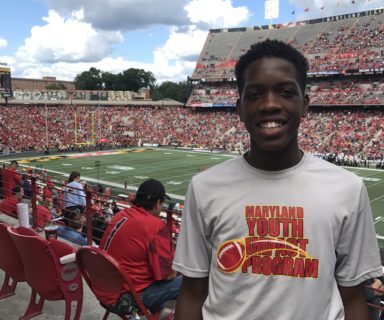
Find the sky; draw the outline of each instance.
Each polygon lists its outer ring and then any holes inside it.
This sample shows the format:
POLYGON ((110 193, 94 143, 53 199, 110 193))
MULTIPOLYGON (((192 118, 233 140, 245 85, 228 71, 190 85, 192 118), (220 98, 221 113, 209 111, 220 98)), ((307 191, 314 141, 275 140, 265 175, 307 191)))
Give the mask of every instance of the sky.
MULTIPOLYGON (((138 68, 153 72, 159 84, 164 81, 185 81, 191 76, 210 29, 267 25, 272 21, 264 19, 265 7, 265 0, 63 0, 15 0, 2 2, 0 24, 0 62, 8 64, 11 68, 12 77, 36 79, 40 79, 44 76, 52 76, 60 80, 73 80, 80 73, 92 67, 115 74, 130 68, 138 68)), ((279 0, 279 16, 271 23, 285 23, 373 9, 383 7, 383 0, 279 0)))

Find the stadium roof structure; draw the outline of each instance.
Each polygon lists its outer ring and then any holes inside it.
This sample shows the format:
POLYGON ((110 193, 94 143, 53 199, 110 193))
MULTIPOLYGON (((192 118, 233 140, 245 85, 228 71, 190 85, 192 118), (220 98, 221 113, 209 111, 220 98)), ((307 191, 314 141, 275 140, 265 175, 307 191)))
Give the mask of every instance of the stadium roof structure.
POLYGON ((184 105, 183 103, 170 99, 165 99, 156 101, 148 100, 137 100, 117 101, 95 100, 40 100, 25 100, 21 101, 17 100, 10 100, 7 104, 14 105, 48 105, 72 105, 93 106, 97 105, 102 106, 138 106, 152 106, 163 107, 168 106, 179 107, 184 105))
MULTIPOLYGON (((301 47, 305 48, 309 45, 316 46, 317 36, 323 32, 327 32, 330 39, 335 39, 340 28, 351 31, 351 30, 357 22, 363 23, 370 22, 372 29, 384 23, 384 8, 373 10, 327 17, 305 21, 249 27, 216 29, 211 29, 208 35, 192 76, 187 79, 190 81, 197 81, 201 82, 212 81, 236 81, 234 73, 234 68, 239 57, 254 43, 262 41, 268 38, 285 41, 292 44, 297 47, 301 47), (372 16, 376 16, 376 20, 371 20, 372 16)), ((334 74, 339 74, 344 72, 344 70, 328 71, 316 70, 319 75, 334 74)), ((306 54, 309 59, 317 57, 323 57, 327 52, 326 51, 306 54)), ((384 42, 382 47, 371 49, 377 51, 384 50, 384 42)), ((380 71, 384 73, 384 64, 380 71)))
POLYGON ((315 91, 319 98, 313 105, 357 105, 384 105, 382 79, 384 72, 384 43, 382 39, 384 32, 384 8, 367 11, 347 14, 291 23, 224 29, 211 29, 203 47, 192 76, 187 79, 195 86, 186 104, 189 107, 200 107, 235 108, 238 96, 235 72, 235 67, 239 57, 247 51, 252 44, 269 39, 275 39, 289 43, 303 52, 309 62, 307 90, 315 91), (351 99, 340 99, 342 88, 348 88, 348 92, 355 88, 355 96, 349 95, 351 99), (332 92, 332 85, 318 94, 317 90, 322 90, 325 82, 331 83, 330 79, 344 82, 340 84, 333 83, 336 92, 332 92), (353 99, 360 92, 360 97, 353 99))

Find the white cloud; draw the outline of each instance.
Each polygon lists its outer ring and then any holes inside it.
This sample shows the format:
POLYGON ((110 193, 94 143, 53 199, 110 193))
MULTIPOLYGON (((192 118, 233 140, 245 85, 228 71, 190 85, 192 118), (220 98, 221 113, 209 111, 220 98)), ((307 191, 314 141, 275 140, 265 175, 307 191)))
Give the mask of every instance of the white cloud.
POLYGON ((66 20, 56 12, 51 10, 47 16, 42 19, 47 23, 42 26, 34 26, 31 30, 31 34, 29 38, 25 39, 24 45, 18 49, 16 54, 18 58, 23 61, 50 63, 61 61, 73 62, 82 61, 97 61, 111 53, 111 45, 115 43, 123 41, 122 34, 118 31, 113 32, 97 31, 88 23, 82 21, 83 16, 82 11, 74 12, 70 18, 66 20))
POLYGON ((2 47, 6 47, 8 43, 7 44, 7 40, 1 37, 0 38, 0 49, 2 47))
MULTIPOLYGON (((169 19, 167 23, 163 22, 170 18, 170 10, 166 9, 164 2, 174 0, 128 0, 124 1, 112 0, 85 0, 79 1, 69 0, 61 3, 66 6, 49 11, 47 16, 43 18, 44 25, 32 27, 30 36, 25 39, 24 43, 17 51, 13 69, 18 76, 30 78, 40 78, 44 76, 53 76, 65 80, 73 80, 76 75, 93 67, 106 71, 117 73, 132 67, 152 71, 159 82, 166 80, 177 81, 185 80, 192 73, 207 36, 207 28, 231 27, 243 25, 251 15, 246 7, 234 7, 231 0, 190 0, 180 0, 173 7, 178 9, 179 17, 183 17, 183 25, 174 19, 169 19), (169 28, 169 35, 164 44, 155 49, 153 53, 154 59, 152 63, 145 63, 128 60, 124 57, 111 57, 112 48, 114 44, 123 41, 123 31, 129 29, 126 20, 135 19, 132 7, 140 6, 142 12, 148 12, 138 17, 141 27, 159 24, 166 25, 171 21, 174 25, 169 28), (114 16, 110 16, 106 8, 113 8, 113 12, 120 12, 114 16), (129 10, 129 15, 125 16, 121 13, 129 10), (141 8, 147 4, 147 11, 141 8)), ((171 11, 172 15, 177 15, 175 11, 171 11)), ((51 5, 60 3, 55 1, 51 5)))
POLYGON ((121 30, 125 31, 142 29, 154 25, 158 24, 170 26, 174 25, 179 26, 188 25, 189 23, 186 13, 182 8, 187 4, 189 0, 93 0, 68 0, 64 1, 50 0, 46 0, 49 6, 62 15, 84 8, 84 20, 90 23, 96 28, 102 30, 121 30))
POLYGON ((191 25, 185 33, 178 33, 176 28, 171 28, 169 38, 165 44, 154 51, 154 60, 152 70, 160 82, 166 80, 186 80, 187 76, 191 75, 195 66, 196 61, 191 62, 186 59, 190 56, 196 56, 196 60, 203 46, 207 36, 207 32, 200 30, 191 25))
POLYGON ((242 23, 248 19, 250 14, 248 9, 245 7, 233 7, 231 0, 193 0, 188 3, 185 8, 188 12, 188 16, 193 23, 197 23, 202 22, 207 23, 211 28, 215 28, 232 27, 237 26, 242 23))

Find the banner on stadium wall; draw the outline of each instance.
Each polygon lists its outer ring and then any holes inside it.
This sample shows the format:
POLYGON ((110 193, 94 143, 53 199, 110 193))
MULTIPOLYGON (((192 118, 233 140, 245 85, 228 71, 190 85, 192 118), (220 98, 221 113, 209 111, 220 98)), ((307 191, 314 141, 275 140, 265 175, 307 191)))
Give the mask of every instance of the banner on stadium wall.
POLYGON ((265 19, 269 19, 269 20, 278 18, 279 14, 279 0, 265 0, 265 19))
POLYGON ((215 103, 214 102, 213 107, 236 107, 236 104, 232 103, 215 103))

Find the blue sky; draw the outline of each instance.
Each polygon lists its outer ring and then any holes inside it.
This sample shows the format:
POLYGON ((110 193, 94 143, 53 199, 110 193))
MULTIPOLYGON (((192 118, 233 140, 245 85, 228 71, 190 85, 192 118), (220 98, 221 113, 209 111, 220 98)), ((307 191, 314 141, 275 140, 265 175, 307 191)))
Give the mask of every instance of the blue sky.
MULTIPOLYGON (((45 76, 53 76, 62 80, 73 80, 76 75, 93 67, 114 73, 133 67, 153 72, 159 83, 166 80, 183 81, 191 75, 210 28, 217 28, 262 25, 270 23, 264 19, 264 0, 258 0, 67 0, 63 1, 51 0, 18 0, 16 1, 3 1, 0 22, 0 62, 6 62, 11 68, 13 77, 38 78, 45 76)), ((352 0, 279 0, 279 17, 273 23, 297 21, 383 7, 383 0, 355 0, 353 5, 352 0)))

